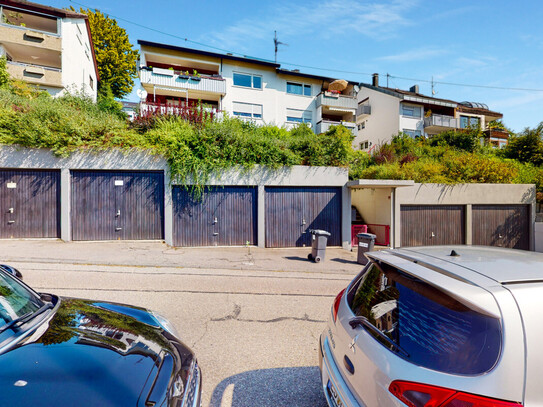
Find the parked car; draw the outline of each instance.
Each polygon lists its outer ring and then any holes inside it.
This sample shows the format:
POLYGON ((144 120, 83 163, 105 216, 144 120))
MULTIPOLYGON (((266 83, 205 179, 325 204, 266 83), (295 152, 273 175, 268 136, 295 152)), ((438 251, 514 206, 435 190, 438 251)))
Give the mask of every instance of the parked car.
POLYGON ((412 407, 435 406, 453 407, 492 406, 539 406, 543 404, 543 354, 541 350, 543 297, 543 254, 510 249, 470 246, 437 246, 386 250, 366 253, 370 261, 356 278, 334 300, 328 325, 320 337, 319 356, 323 390, 329 406, 408 406, 412 407))
POLYGON ((200 405, 201 375, 194 353, 181 342, 171 323, 157 313, 141 308, 113 303, 62 297, 51 294, 37 293, 21 281, 21 274, 11 266, 0 266, 0 391, 3 406, 145 406, 192 407, 200 405))

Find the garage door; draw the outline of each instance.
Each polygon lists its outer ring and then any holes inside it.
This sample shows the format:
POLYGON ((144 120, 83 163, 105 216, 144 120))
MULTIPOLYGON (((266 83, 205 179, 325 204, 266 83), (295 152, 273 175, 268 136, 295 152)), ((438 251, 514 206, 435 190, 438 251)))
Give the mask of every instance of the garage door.
POLYGON ((520 249, 529 250, 530 246, 529 232, 530 210, 530 206, 526 205, 474 205, 472 208, 473 230, 473 245, 479 245, 496 246, 520 249))
POLYGON ((72 171, 72 240, 141 240, 164 239, 164 177, 162 172, 125 172, 103 171, 72 171))
POLYGON ((60 238, 60 171, 30 170, 6 170, 0 170, 0 205, 3 219, 0 231, 0 238, 60 238))
POLYGON ((433 245, 440 245, 465 244, 465 210, 464 206, 458 205, 419 205, 415 206, 407 205, 401 205, 401 247, 433 245))
POLYGON ((256 221, 257 217, 257 189, 253 187, 213 187, 207 190, 201 198, 195 198, 185 187, 177 186, 173 188, 173 208, 174 212, 173 235, 174 246, 238 246, 247 244, 256 245, 257 227, 256 221))
POLYGON ((329 246, 341 246, 341 188, 329 187, 267 187, 266 192, 265 210, 266 238, 266 247, 298 247, 311 245, 310 229, 321 229, 332 233, 327 242, 329 246))

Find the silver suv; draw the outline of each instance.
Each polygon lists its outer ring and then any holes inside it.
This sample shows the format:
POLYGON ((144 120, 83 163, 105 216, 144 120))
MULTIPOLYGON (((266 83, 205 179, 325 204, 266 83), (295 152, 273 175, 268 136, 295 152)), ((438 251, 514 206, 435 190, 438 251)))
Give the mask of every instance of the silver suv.
POLYGON ((543 406, 543 317, 543 254, 510 249, 470 246, 433 246, 379 251, 366 254, 370 261, 360 274, 334 300, 330 320, 320 339, 319 355, 323 390, 329 405, 335 407, 358 406, 464 407, 487 406, 543 406))

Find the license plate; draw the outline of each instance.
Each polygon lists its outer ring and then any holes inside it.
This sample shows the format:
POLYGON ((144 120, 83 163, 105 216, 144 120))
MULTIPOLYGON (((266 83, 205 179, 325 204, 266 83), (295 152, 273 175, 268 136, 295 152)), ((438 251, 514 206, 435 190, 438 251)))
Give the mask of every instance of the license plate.
POLYGON ((327 386, 328 393, 334 407, 343 407, 344 405, 339 396, 339 395, 336 390, 331 381, 329 379, 327 386))

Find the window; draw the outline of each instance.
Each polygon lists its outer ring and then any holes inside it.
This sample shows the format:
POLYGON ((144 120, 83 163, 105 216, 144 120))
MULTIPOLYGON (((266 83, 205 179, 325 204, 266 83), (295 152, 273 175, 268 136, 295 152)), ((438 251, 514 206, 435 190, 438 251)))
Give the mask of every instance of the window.
POLYGON ((446 373, 471 375, 484 373, 492 368, 500 355, 502 337, 499 319, 482 314, 460 302, 440 289, 385 263, 371 264, 360 276, 354 287, 356 291, 352 300, 351 308, 356 315, 364 317, 367 322, 377 329, 366 329, 376 340, 398 355, 417 365, 446 373))
POLYGON ((300 123, 311 123, 312 116, 312 112, 311 111, 307 111, 295 109, 291 109, 287 108, 287 122, 300 123))
POLYGON ((460 116, 460 128, 464 129, 465 128, 478 128, 480 125, 480 118, 478 117, 464 116, 460 116))
POLYGON ((361 130, 365 128, 365 121, 361 123, 358 125, 358 130, 361 130))
POLYGON ((89 85, 92 90, 94 90, 94 81, 92 77, 93 76, 89 76, 89 85))
POLYGON ((233 78, 234 86, 238 86, 251 88, 258 89, 262 89, 262 77, 260 76, 248 74, 234 73, 233 78))
POLYGON ((422 110, 420 106, 407 105, 403 104, 401 106, 401 115, 409 117, 417 118, 421 118, 422 116, 422 110))
POLYGON ((301 84, 302 83, 287 82, 287 93, 292 94, 307 96, 311 96, 311 85, 301 84))
POLYGON ((417 130, 403 129, 402 132, 407 135, 408 135, 413 138, 416 138, 421 137, 421 131, 419 130, 417 130))
POLYGON ((233 102, 233 114, 238 117, 243 118, 262 119, 263 115, 262 114, 262 105, 253 104, 238 102, 233 102))
POLYGON ((360 149, 363 150, 367 150, 371 145, 371 143, 367 140, 360 143, 360 149))

